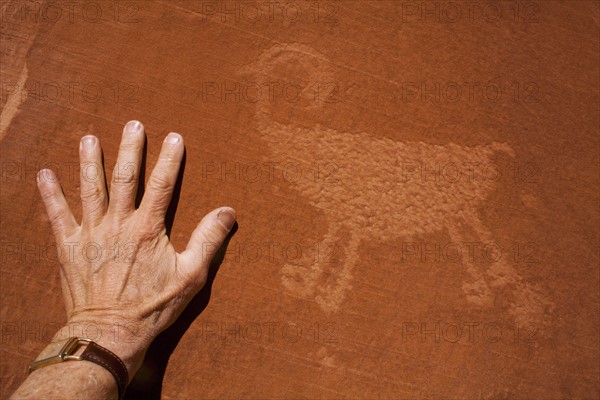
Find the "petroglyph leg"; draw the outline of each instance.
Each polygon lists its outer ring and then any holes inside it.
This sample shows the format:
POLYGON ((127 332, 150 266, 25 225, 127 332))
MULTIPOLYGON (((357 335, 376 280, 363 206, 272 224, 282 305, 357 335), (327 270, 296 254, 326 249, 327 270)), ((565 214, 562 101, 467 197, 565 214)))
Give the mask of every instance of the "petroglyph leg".
POLYGON ((294 295, 304 298, 310 298, 314 296, 315 292, 315 286, 323 272, 319 264, 315 262, 314 255, 309 255, 303 254, 299 262, 294 264, 288 263, 283 266, 281 272, 282 285, 294 295))
POLYGON ((361 240, 355 233, 351 233, 349 241, 345 243, 340 237, 342 228, 330 223, 330 228, 318 245, 314 253, 304 255, 298 264, 287 263, 282 269, 282 284, 293 294, 305 298, 313 298, 325 312, 329 313, 337 311, 343 302, 347 291, 351 289, 352 271, 359 258, 358 249, 361 240))
MULTIPOLYGON (((336 312, 340 307, 344 300, 347 292, 352 288, 352 275, 354 267, 359 261, 359 254, 360 236, 355 232, 351 232, 350 239, 346 246, 342 249, 343 255, 339 252, 336 260, 332 260, 325 268, 329 273, 325 275, 329 278, 325 282, 317 287, 317 292, 316 301, 326 313, 336 312)), ((324 238, 324 243, 331 243, 336 245, 341 242, 329 232, 324 238)), ((321 260, 321 264, 328 263, 328 260, 321 260)))
MULTIPOLYGON (((466 268, 467 273, 471 276, 472 280, 463 283, 462 288, 467 297, 467 301, 480 307, 488 307, 492 305, 494 300, 494 295, 486 279, 485 273, 475 265, 469 261, 469 256, 467 256, 465 261, 463 255, 463 264, 466 268)), ((473 242, 473 239, 467 238, 462 230, 451 228, 449 231, 451 237, 451 241, 457 243, 462 247, 466 243, 473 242)))
MULTIPOLYGON (((518 326, 531 326, 542 327, 547 319, 547 315, 553 308, 553 304, 538 286, 526 282, 518 273, 515 268, 512 253, 508 248, 501 248, 497 258, 493 259, 484 271, 480 271, 476 266, 469 265, 467 270, 475 281, 463 284, 463 289, 467 295, 468 301, 481 306, 492 305, 494 298, 493 290, 498 291, 508 287, 512 295, 509 311, 518 326)), ((489 243, 500 244, 494 242, 492 234, 477 217, 473 217, 470 221, 479 241, 483 245, 489 243)), ((453 239, 459 237, 466 242, 460 233, 451 232, 453 239)))

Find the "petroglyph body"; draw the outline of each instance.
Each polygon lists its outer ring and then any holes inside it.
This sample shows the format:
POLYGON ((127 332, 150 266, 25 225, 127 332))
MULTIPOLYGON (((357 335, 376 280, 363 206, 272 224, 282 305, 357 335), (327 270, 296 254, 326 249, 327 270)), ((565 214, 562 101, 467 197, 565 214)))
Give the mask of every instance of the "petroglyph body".
MULTIPOLYGON (((508 144, 494 143, 471 147, 454 144, 434 145, 421 142, 400 142, 385 138, 376 138, 366 133, 341 132, 320 126, 309 128, 286 125, 276 122, 271 116, 267 101, 258 101, 256 119, 261 138, 267 142, 270 157, 275 160, 298 163, 304 171, 314 168, 315 163, 329 162, 336 168, 331 175, 321 179, 300 179, 291 183, 307 202, 325 213, 327 231, 322 240, 322 244, 338 244, 342 247, 340 263, 331 264, 309 255, 298 263, 284 265, 281 274, 282 284, 294 295, 315 300, 326 313, 338 311, 352 286, 353 274, 360 260, 359 247, 362 240, 406 240, 412 237, 446 231, 454 242, 494 242, 494 236, 480 219, 479 210, 498 183, 492 179, 428 180, 416 175, 406 175, 402 167, 406 162, 425 163, 429 166, 455 164, 486 165, 491 164, 497 151, 515 157, 514 151, 508 144), (345 242, 341 237, 350 237, 345 242)), ((540 323, 551 304, 540 290, 524 281, 511 264, 511 259, 507 255, 487 266, 465 265, 470 280, 464 282, 463 287, 468 302, 480 308, 492 305, 496 292, 507 287, 512 291, 511 312, 517 323, 540 323)), ((295 44, 291 45, 277 45, 265 51, 254 64, 245 69, 258 79, 258 83, 268 81, 270 71, 276 66, 280 67, 300 65, 311 74, 311 82, 334 82, 333 76, 327 67, 328 63, 324 56, 307 46, 295 44)))

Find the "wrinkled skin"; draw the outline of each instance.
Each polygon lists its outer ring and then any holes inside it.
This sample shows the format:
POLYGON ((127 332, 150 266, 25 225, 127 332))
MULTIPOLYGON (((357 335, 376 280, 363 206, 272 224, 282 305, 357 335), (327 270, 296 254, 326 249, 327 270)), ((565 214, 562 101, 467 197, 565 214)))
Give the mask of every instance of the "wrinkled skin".
POLYGON ((98 343, 112 350, 122 358, 132 376, 140 365, 147 347, 158 334, 172 324, 191 299, 205 284, 211 259, 224 241, 235 221, 235 211, 228 207, 215 209, 204 217, 193 233, 185 250, 177 254, 166 234, 165 216, 177 178, 184 151, 183 139, 180 134, 170 133, 165 140, 158 160, 150 176, 139 208, 134 208, 145 137, 143 124, 131 120, 124 128, 117 162, 112 175, 109 200, 102 163, 102 152, 98 138, 86 135, 80 143, 82 222, 78 224, 67 204, 56 176, 49 170, 41 170, 38 175, 38 185, 57 243, 61 265, 61 280, 68 320, 67 326, 84 323, 94 325, 98 343), (117 330, 116 326, 126 329, 117 330))

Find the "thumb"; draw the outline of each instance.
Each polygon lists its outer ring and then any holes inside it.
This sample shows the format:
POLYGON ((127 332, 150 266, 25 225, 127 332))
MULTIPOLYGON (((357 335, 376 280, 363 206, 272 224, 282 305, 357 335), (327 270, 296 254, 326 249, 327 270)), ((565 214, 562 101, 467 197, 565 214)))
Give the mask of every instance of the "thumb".
POLYGON ((221 246, 236 221, 236 211, 230 207, 221 207, 210 212, 204 217, 193 232, 185 250, 178 255, 178 264, 181 269, 181 273, 190 278, 195 282, 199 282, 204 283, 208 275, 208 269, 212 259, 221 246))

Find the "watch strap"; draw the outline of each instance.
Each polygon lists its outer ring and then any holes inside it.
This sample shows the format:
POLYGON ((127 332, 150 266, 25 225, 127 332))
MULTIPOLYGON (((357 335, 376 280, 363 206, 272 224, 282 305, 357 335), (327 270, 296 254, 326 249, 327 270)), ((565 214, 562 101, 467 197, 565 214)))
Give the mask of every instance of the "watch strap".
POLYGON ((84 360, 92 362, 103 367, 111 373, 117 382, 119 400, 123 397, 124 393, 129 381, 127 368, 119 357, 111 351, 99 345, 91 339, 72 337, 63 341, 50 344, 34 362, 29 367, 29 373, 37 369, 50 365, 66 361, 74 360, 79 361, 84 360), (75 354, 83 343, 87 345, 80 355, 75 354))
POLYGON ((117 382, 119 395, 119 399, 122 398, 128 383, 128 375, 127 368, 119 357, 109 350, 99 345, 94 342, 90 342, 84 351, 81 355, 81 359, 93 362, 102 366, 108 370, 113 375, 117 382))

